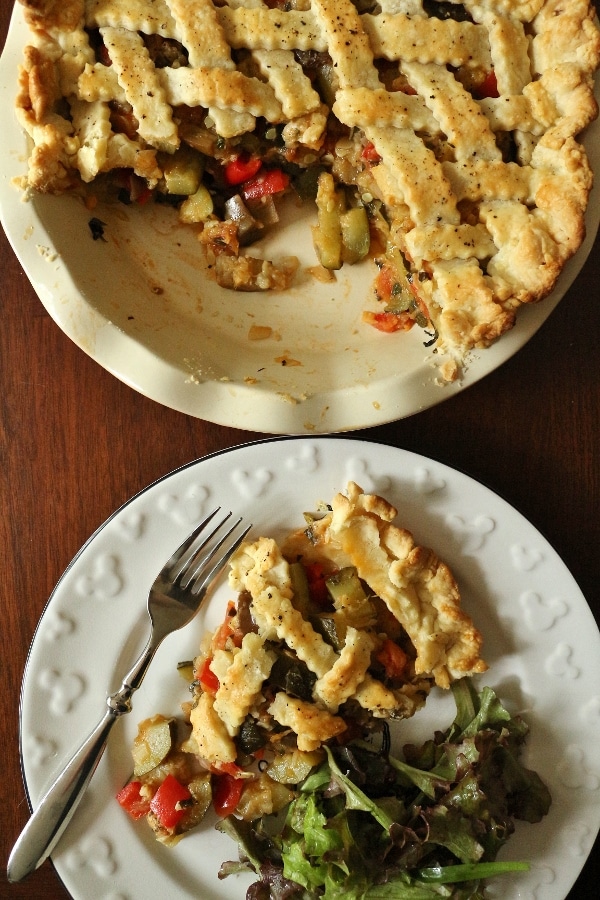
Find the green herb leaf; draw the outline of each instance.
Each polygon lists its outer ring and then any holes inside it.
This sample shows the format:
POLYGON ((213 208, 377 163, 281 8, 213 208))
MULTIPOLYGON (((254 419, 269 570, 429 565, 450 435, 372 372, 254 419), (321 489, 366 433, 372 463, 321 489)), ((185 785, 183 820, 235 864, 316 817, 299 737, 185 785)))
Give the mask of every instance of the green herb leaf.
POLYGON ((416 873, 416 877, 424 882, 444 884, 458 883, 468 881, 477 881, 501 874, 507 874, 513 872, 528 871, 530 867, 528 862, 485 862, 481 863, 456 865, 443 867, 439 866, 421 869, 416 873))

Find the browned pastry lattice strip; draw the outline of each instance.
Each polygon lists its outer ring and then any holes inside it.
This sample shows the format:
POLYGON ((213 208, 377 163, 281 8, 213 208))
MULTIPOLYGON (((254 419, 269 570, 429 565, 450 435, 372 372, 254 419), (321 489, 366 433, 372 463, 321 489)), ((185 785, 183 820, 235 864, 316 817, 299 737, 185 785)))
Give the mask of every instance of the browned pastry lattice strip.
MULTIPOLYGON (((202 67, 235 70, 236 66, 231 57, 230 48, 216 19, 216 10, 211 0, 196 0, 192 11, 188 0, 168 0, 169 7, 176 20, 182 43, 186 49, 190 66, 194 68, 202 67)), ((255 117, 249 112, 208 106, 209 115, 215 123, 218 133, 224 136, 231 136, 253 130, 255 123, 255 117)))
MULTIPOLYGON (((373 56, 391 59, 405 59, 442 64, 478 66, 489 68, 491 64, 486 29, 469 22, 459 22, 401 15, 365 15, 360 16, 362 29, 368 37, 373 56)), ((217 18, 231 47, 251 49, 292 49, 325 51, 331 48, 317 6, 314 2, 310 11, 285 11, 263 7, 222 7, 216 9, 217 18)), ((119 24, 131 29, 178 40, 183 38, 176 21, 171 14, 166 0, 156 0, 149 9, 144 0, 134 0, 130 3, 115 4, 113 0, 93 0, 86 8, 86 26, 93 27, 119 24)), ((354 6, 337 3, 335 7, 345 15, 354 14, 354 6)))
MULTIPOLYGON (((161 69, 156 71, 156 79, 164 90, 167 102, 172 106, 184 105, 209 107, 213 105, 236 110, 244 109, 254 116, 262 115, 273 123, 285 120, 282 108, 271 87, 263 82, 247 76, 236 70, 231 71, 218 68, 196 68, 181 67, 177 69, 161 69)), ((111 68, 97 64, 86 67, 79 81, 79 92, 82 99, 89 101, 101 100, 107 102, 113 99, 130 99, 120 85, 115 71, 111 68)))

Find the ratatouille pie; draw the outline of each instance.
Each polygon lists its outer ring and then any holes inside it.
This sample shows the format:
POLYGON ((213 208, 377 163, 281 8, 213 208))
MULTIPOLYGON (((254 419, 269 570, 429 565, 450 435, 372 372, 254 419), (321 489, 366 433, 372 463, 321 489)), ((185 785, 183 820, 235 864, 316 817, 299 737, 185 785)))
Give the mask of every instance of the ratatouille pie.
POLYGON ((426 330, 425 342, 450 354, 443 377, 454 379, 468 350, 489 345, 513 326, 519 305, 544 298, 581 242, 592 174, 579 136, 597 114, 592 81, 600 58, 600 37, 591 0, 115 0, 21 0, 32 35, 20 73, 17 114, 32 143, 25 188, 43 192, 81 191, 92 209, 94 198, 112 196, 128 203, 162 202, 175 206, 182 221, 195 227, 219 285, 237 290, 285 290, 293 281, 298 263, 294 257, 269 260, 252 255, 252 244, 277 225, 283 195, 317 203, 313 236, 316 278, 333 278, 335 270, 370 256, 375 262, 373 297, 367 298, 363 321, 385 332, 409 329, 415 322, 426 330))

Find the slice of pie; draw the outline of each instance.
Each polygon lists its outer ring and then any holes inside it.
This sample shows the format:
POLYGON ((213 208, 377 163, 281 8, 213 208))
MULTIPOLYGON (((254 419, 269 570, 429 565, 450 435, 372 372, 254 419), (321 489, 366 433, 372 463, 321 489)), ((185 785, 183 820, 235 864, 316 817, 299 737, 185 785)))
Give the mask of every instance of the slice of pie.
POLYGON ((443 377, 454 379, 468 350, 489 345, 513 326, 519 305, 544 298, 583 239, 592 174, 579 136, 598 113, 592 83, 600 56, 600 35, 590 0, 353 0, 21 0, 32 35, 20 74, 17 114, 33 143, 25 186, 39 192, 101 191, 127 202, 164 202, 175 206, 182 221, 195 227, 220 285, 237 290, 283 290, 293 282, 297 260, 265 260, 252 255, 252 244, 278 224, 278 202, 287 193, 317 204, 317 223, 313 230, 316 277, 333 279, 335 270, 372 256, 378 268, 363 322, 387 332, 409 329, 415 322, 426 329, 426 343, 451 354, 443 377))
POLYGON ((389 722, 409 719, 424 707, 433 688, 448 689, 455 681, 485 673, 487 665, 481 656, 482 636, 461 604, 460 590, 450 569, 433 550, 417 544, 411 532, 396 523, 398 512, 384 497, 366 493, 352 481, 343 493, 335 494, 329 507, 305 515, 304 527, 293 531, 281 542, 263 535, 243 543, 231 558, 228 582, 235 593, 218 628, 203 635, 197 656, 179 667, 190 682, 191 697, 181 706, 187 726, 178 730, 161 714, 141 722, 134 744, 134 784, 119 800, 135 817, 142 812, 160 841, 170 845, 199 822, 211 801, 209 772, 239 779, 235 815, 250 821, 290 803, 296 785, 324 760, 327 746, 347 747, 357 741, 368 741, 373 749, 389 745, 389 722), (160 824, 149 802, 169 772, 196 798, 169 828, 160 824))

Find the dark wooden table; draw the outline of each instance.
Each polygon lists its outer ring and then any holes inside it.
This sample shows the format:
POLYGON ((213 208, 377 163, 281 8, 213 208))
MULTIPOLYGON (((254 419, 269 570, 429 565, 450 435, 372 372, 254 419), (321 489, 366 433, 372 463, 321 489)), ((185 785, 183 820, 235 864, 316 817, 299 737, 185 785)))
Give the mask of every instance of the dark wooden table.
MULTIPOLYGON (((60 575, 85 540, 118 506, 161 475, 206 454, 263 436, 215 425, 169 410, 134 392, 94 363, 65 336, 45 312, 4 237, 0 233, 0 561, 2 620, 0 628, 0 726, 2 759, 0 833, 2 864, 29 814, 19 764, 19 691, 28 648, 42 608, 60 575)), ((540 331, 518 355, 475 386, 435 408, 399 422, 356 433, 363 438, 419 452, 461 470, 489 486, 517 508, 548 538, 576 578, 598 620, 600 613, 599 579, 600 515, 600 375, 598 365, 598 307, 600 299, 600 238, 574 285, 540 331)), ((48 862, 24 884, 9 886, 2 874, 0 896, 16 900, 57 900, 68 895, 48 862)), ((568 900, 586 900, 596 894, 600 847, 597 843, 568 900)), ((0 47, 4 40, 11 4, 1 2, 0 47)))

